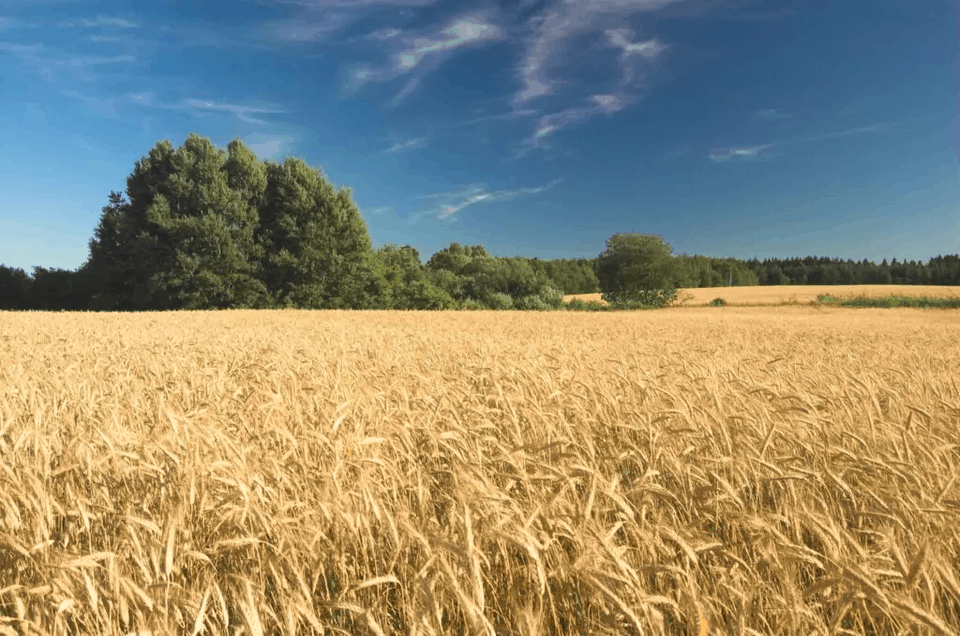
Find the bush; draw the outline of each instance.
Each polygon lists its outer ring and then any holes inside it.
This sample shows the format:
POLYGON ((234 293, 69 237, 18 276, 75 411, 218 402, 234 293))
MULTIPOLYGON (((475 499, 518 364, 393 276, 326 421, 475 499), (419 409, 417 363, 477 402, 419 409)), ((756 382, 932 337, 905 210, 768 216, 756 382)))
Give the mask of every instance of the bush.
POLYGON ((465 310, 483 310, 488 308, 484 304, 475 299, 471 298, 467 298, 460 302, 458 309, 465 310))
POLYGON ((727 302, 723 299, 721 298, 717 298, 715 299, 709 303, 710 306, 717 307, 721 307, 726 306, 727 302))
POLYGON ((538 294, 522 296, 514 301, 515 309, 526 310, 546 311, 560 309, 563 305, 563 294, 561 291, 549 286, 544 286, 538 294))
POLYGON ((528 295, 517 299, 515 303, 515 308, 519 310, 534 311, 546 311, 554 309, 540 297, 535 295, 528 295))
POLYGON ((507 293, 496 292, 487 296, 486 303, 487 307, 494 310, 509 310, 514 308, 514 301, 507 293))
POLYGON ((566 304, 566 309, 573 311, 608 311, 609 307, 595 301, 586 302, 579 299, 574 299, 567 303, 566 304))
POLYGON ((661 308, 668 307, 676 301, 678 290, 675 286, 661 289, 645 289, 629 292, 623 291, 602 293, 602 299, 610 303, 611 307, 616 305, 620 308, 632 309, 641 308, 661 308))

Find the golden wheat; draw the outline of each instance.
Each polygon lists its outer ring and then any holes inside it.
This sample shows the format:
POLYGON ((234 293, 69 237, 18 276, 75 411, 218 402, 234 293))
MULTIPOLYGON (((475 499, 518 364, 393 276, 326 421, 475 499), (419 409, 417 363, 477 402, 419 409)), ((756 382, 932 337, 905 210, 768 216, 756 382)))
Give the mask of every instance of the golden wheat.
POLYGON ((198 312, 143 314, 0 313, 0 634, 784 634, 956 634, 960 619, 960 316, 953 312, 736 307, 722 312, 699 307, 624 314, 477 312, 198 312))
MULTIPOLYGON (((678 291, 677 304, 686 307, 706 306, 715 299, 722 298, 730 305, 739 306, 761 306, 791 304, 807 304, 816 301, 819 296, 827 294, 839 298, 846 298, 866 296, 872 298, 882 298, 891 296, 917 298, 960 298, 960 286, 904 285, 780 285, 776 286, 751 286, 696 288, 683 288, 678 291)), ((577 298, 585 302, 597 302, 603 305, 609 304, 601 298, 601 293, 563 296, 564 303, 577 298)))

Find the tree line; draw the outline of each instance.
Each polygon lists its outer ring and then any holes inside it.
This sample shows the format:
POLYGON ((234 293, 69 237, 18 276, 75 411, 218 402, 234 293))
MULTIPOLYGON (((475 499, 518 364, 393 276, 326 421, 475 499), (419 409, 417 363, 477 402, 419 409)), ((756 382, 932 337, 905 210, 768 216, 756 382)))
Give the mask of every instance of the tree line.
POLYGON ((748 260, 679 255, 659 236, 620 233, 608 239, 606 248, 596 259, 546 259, 491 256, 482 245, 468 246, 453 243, 422 263, 417 249, 392 244, 373 250, 368 230, 348 188, 335 189, 320 172, 296 157, 280 163, 261 161, 238 138, 221 151, 208 140, 192 133, 179 149, 167 141, 158 142, 126 178, 126 193, 111 192, 89 244, 89 258, 76 270, 33 268, 33 274, 0 264, 0 310, 144 311, 249 308, 358 309, 560 309, 563 295, 603 292, 605 300, 660 307, 675 299, 677 288, 749 285, 890 283, 960 285, 960 256, 938 257, 927 263, 849 261, 821 258, 748 260))

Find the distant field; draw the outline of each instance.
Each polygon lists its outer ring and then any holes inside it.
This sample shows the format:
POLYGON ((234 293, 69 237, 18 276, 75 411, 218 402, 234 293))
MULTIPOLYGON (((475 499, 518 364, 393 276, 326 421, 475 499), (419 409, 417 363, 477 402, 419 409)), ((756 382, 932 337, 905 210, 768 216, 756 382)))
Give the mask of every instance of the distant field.
MULTIPOLYGON (((682 298, 686 293, 692 295, 692 299, 681 303, 684 307, 706 306, 715 298, 723 298, 730 305, 752 306, 775 305, 792 302, 807 303, 814 301, 822 294, 829 294, 841 298, 862 296, 875 297, 902 296, 913 297, 960 298, 960 286, 868 285, 789 285, 787 286, 753 286, 680 289, 677 298, 682 298)), ((608 304, 601 300, 601 294, 564 295, 564 303, 577 298, 587 302, 594 301, 603 304, 608 304)))
MULTIPOLYGON (((0 312, 0 634, 210 635, 377 634, 538 636, 555 635, 832 635, 957 634, 960 616, 960 317, 957 312, 850 311, 787 306, 676 309, 635 313, 244 311, 125 314, 0 312)), ((703 299, 772 290, 703 290, 703 299)))

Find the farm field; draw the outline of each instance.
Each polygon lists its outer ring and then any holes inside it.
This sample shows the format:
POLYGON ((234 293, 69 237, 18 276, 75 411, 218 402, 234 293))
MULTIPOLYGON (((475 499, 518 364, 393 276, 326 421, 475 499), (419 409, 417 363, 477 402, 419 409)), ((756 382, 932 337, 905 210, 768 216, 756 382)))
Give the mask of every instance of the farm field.
MULTIPOLYGON (((958 634, 960 606, 960 313, 947 311, 737 306, 619 313, 244 311, 129 314, 0 313, 0 634, 762 634, 958 634)), ((732 291, 697 290, 737 304, 732 291)), ((740 289, 801 294, 801 287, 740 289)))
MULTIPOLYGON (((700 288, 686 288, 679 290, 678 300, 687 294, 690 298, 678 304, 682 306, 706 306, 715 298, 723 298, 729 305, 752 306, 777 305, 788 303, 806 303, 815 302, 820 295, 827 294, 842 298, 863 296, 874 297, 904 296, 909 297, 946 298, 960 298, 960 286, 908 285, 788 285, 784 286, 751 286, 700 288)), ((564 303, 577 298, 586 302, 594 301, 606 305, 600 293, 563 296, 564 303)))

